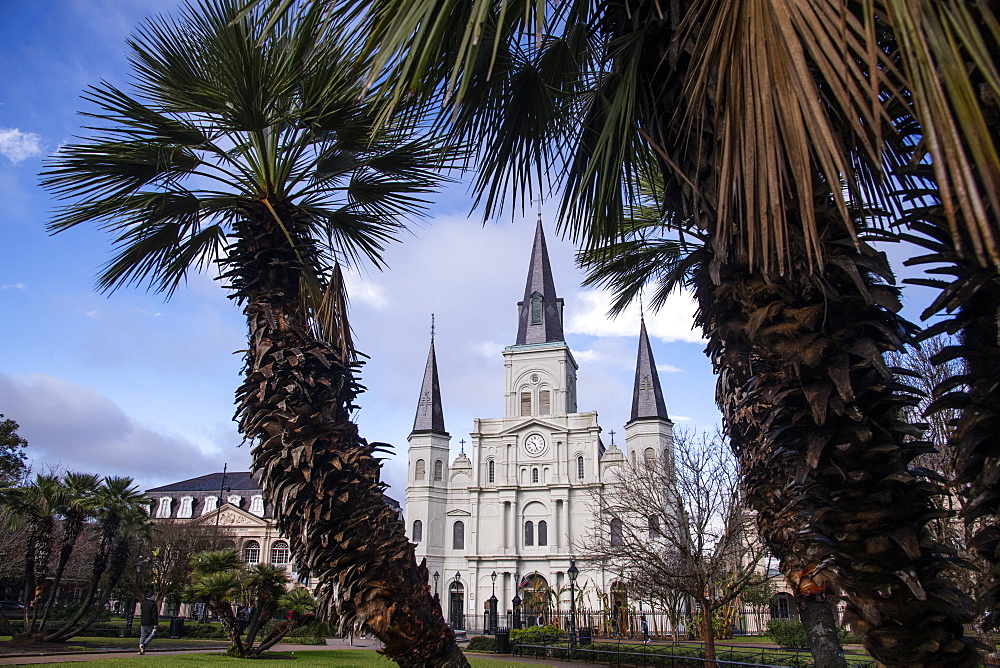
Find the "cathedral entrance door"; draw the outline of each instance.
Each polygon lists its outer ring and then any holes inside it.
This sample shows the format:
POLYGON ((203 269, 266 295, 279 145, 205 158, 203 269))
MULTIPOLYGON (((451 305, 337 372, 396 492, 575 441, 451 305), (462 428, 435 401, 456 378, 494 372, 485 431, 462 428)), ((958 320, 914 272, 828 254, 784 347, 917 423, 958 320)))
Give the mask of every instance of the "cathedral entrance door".
POLYGON ((458 583, 453 583, 450 588, 449 597, 449 622, 453 630, 465 630, 464 613, 464 588, 462 584, 458 583))

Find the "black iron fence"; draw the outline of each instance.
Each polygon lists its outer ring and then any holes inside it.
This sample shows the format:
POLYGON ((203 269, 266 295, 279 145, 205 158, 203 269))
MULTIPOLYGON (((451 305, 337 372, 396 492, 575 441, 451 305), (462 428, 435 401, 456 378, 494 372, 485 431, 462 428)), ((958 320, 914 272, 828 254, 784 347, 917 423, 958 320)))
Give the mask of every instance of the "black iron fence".
MULTIPOLYGON (((541 657, 615 666, 701 666, 712 660, 704 658, 704 647, 700 643, 680 642, 637 642, 626 639, 611 639, 592 637, 589 629, 580 628, 578 635, 556 634, 552 635, 536 634, 512 638, 509 645, 514 655, 541 657)), ((774 668, 795 668, 813 665, 811 654, 806 650, 781 649, 772 647, 717 643, 715 660, 716 665, 774 668)), ((875 668, 875 662, 866 656, 852 655, 847 656, 847 664, 852 668, 875 668)), ((496 649, 500 653, 500 642, 496 649)))

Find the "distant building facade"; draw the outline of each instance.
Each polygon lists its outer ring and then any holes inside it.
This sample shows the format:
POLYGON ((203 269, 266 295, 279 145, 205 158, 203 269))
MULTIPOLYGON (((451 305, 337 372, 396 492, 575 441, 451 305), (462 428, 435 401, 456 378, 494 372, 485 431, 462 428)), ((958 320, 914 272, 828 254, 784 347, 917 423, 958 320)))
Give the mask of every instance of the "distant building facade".
MULTIPOLYGON (((308 579, 299 577, 287 538, 281 535, 276 525, 272 505, 265 499, 257 477, 249 472, 224 472, 205 475, 147 490, 146 494, 154 503, 150 513, 154 521, 163 522, 167 521, 196 523, 206 528, 214 527, 219 533, 234 541, 244 562, 250 565, 265 563, 284 568, 293 584, 309 585, 308 579)), ((386 495, 385 501, 398 510, 401 504, 386 495)))

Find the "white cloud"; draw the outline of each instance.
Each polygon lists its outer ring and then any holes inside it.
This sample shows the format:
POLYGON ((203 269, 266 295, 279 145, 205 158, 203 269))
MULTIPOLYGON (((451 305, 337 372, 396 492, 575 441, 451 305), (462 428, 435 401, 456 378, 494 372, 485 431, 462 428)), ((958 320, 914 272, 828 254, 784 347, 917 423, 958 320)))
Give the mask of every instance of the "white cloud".
POLYGON ((344 274, 347 291, 351 303, 362 303, 378 310, 388 309, 389 303, 384 287, 352 270, 347 270, 344 274))
POLYGON ((21 282, 11 284, 4 284, 0 285, 0 289, 5 290, 9 290, 14 289, 19 290, 23 290, 28 286, 21 282))
POLYGON ((199 446, 176 434, 141 423, 128 415, 116 404, 96 391, 48 374, 13 376, 0 373, 0 405, 5 416, 19 422, 19 434, 29 441, 28 454, 37 470, 53 467, 65 470, 89 471, 106 475, 127 475, 135 478, 140 485, 161 484, 202 474, 219 468, 216 457, 206 456, 199 446))
MULTIPOLYGON (((638 330, 638 305, 632 305, 616 319, 609 319, 607 315, 611 302, 610 292, 602 291, 586 291, 577 293, 575 312, 569 319, 566 329, 567 333, 582 334, 600 337, 617 336, 635 337, 638 330)), ((646 324, 649 335, 665 342, 677 341, 699 343, 704 340, 694 326, 694 317, 696 306, 693 296, 687 292, 671 295, 664 306, 657 313, 646 313, 646 324)))
POLYGON ((681 373, 685 371, 684 369, 671 365, 667 364, 657 364, 656 367, 657 371, 661 373, 681 373))
POLYGON ((0 154, 8 158, 14 165, 26 159, 42 154, 41 136, 28 132, 22 132, 15 128, 0 128, 0 154))

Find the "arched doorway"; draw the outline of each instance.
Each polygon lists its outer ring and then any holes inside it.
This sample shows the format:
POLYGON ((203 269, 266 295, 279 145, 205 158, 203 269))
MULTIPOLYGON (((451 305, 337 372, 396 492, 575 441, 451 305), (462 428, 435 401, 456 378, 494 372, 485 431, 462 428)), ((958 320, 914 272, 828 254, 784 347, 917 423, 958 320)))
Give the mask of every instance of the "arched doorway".
POLYGON ((545 578, 536 572, 525 578, 523 589, 523 602, 522 606, 525 613, 525 623, 527 627, 545 625, 551 622, 548 615, 551 602, 551 590, 545 578))
POLYGON ((628 600, 625 585, 620 581, 616 581, 611 585, 610 608, 610 612, 612 632, 615 635, 620 635, 628 633, 628 600))
POLYGON ((461 582, 452 582, 449 588, 449 622, 452 628, 456 630, 465 630, 464 611, 464 587, 461 582))

